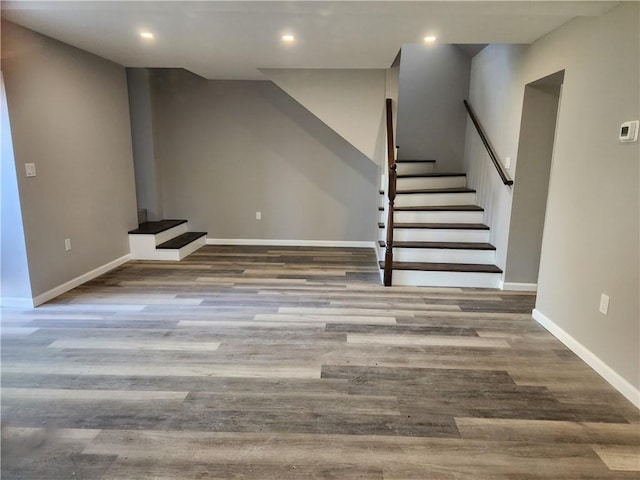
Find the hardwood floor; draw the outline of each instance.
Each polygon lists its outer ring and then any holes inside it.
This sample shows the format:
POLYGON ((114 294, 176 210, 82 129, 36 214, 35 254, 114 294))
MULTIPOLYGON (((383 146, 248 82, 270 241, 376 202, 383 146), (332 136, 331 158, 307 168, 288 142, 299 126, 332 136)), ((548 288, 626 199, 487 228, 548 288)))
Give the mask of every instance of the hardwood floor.
POLYGON ((640 412, 529 316, 535 300, 532 294, 484 290, 380 286, 374 250, 344 249, 206 246, 180 263, 134 261, 31 311, 2 311, 2 479, 11 479, 515 479, 640 479, 640 412))

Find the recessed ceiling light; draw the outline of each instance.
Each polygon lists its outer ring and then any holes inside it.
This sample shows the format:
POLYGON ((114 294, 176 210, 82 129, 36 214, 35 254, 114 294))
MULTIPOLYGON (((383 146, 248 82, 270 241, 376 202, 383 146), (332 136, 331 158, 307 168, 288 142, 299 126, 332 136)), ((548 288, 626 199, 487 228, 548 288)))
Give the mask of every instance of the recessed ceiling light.
POLYGON ((294 35, 290 34, 284 34, 286 35, 282 35, 281 40, 287 43, 291 43, 295 41, 295 39, 294 35))
POLYGON ((437 39, 437 37, 435 36, 431 35, 429 36, 425 36, 424 38, 424 42, 427 43, 434 43, 437 39))
POLYGON ((152 39, 154 38, 154 34, 150 32, 141 32, 139 36, 145 39, 152 39))

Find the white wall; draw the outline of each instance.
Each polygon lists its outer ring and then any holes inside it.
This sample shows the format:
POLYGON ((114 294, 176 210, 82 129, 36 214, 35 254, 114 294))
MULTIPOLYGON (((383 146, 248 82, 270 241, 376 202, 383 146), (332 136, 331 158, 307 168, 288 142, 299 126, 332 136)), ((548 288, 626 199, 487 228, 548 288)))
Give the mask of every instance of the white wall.
MULTIPOLYGON (((537 304, 538 318, 547 318, 568 335, 564 338, 576 349, 591 353, 584 356, 601 372, 610 372, 608 379, 628 394, 640 388, 640 311, 638 303, 639 279, 639 232, 640 208, 638 144, 620 144, 616 136, 621 122, 639 118, 639 4, 630 2, 622 4, 601 17, 576 19, 527 47, 493 45, 486 48, 472 60, 470 99, 501 159, 516 155, 525 84, 565 68, 564 82, 550 182, 540 267, 537 304), (609 315, 605 317, 597 311, 601 292, 611 295, 609 315)), ((511 206, 511 191, 500 183, 496 173, 478 144, 477 135, 468 126, 465 159, 471 184, 480 190, 480 202, 488 209, 487 216, 498 251, 500 267, 504 264, 511 206)), ((517 181, 517 158, 512 168, 517 181)))
MULTIPOLYGON (((515 170, 520 120, 525 85, 516 77, 520 59, 527 47, 514 45, 488 45, 472 61, 469 100, 493 146, 500 161, 504 165, 506 157, 512 157, 511 167, 507 171, 512 179, 515 170)), ((464 158, 464 170, 467 174, 468 185, 477 190, 477 203, 485 208, 485 223, 490 226, 490 241, 496 248, 496 265, 505 270, 513 189, 503 184, 472 122, 468 122, 466 128, 464 158)))
POLYGON ((435 170, 442 172, 461 172, 464 154, 464 138, 467 119, 463 101, 469 92, 470 58, 455 45, 436 44, 432 45, 406 45, 402 46, 399 80, 397 143, 399 150, 399 159, 436 159, 435 170))
POLYGON ((124 67, 10 23, 2 22, 2 69, 4 75, 17 172, 24 172, 24 163, 35 163, 38 175, 30 179, 19 173, 18 182, 33 297, 37 297, 128 254, 129 250, 127 231, 136 227, 136 207, 126 79, 124 67), (71 238, 72 250, 65 253, 64 238, 71 238))
POLYGON ((262 73, 359 150, 378 165, 382 165, 385 158, 385 119, 384 115, 386 71, 381 69, 337 69, 261 69, 262 73))
POLYGON ((0 74, 0 108, 1 160, 0 178, 1 182, 0 197, 1 216, 0 237, 0 305, 7 307, 32 307, 32 301, 31 288, 22 217, 14 156, 3 77, 0 74))
POLYGON ((188 218, 193 229, 209 232, 207 237, 218 239, 301 240, 312 241, 374 241, 376 223, 377 167, 373 162, 270 81, 218 81, 206 80, 181 70, 166 70, 153 73, 153 102, 156 155, 161 165, 164 211, 168 218, 188 218), (262 221, 255 220, 255 211, 262 211, 262 221))

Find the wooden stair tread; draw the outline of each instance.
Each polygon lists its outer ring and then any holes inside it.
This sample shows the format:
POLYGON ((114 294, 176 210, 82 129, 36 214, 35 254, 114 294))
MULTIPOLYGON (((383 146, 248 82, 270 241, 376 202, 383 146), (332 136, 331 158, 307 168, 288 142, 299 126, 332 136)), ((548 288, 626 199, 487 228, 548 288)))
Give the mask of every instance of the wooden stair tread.
MULTIPOLYGON (((473 264, 441 263, 419 262, 393 262, 392 270, 403 270, 426 271, 451 272, 487 273, 502 273, 501 269, 495 265, 473 264)), ((384 270, 384 262, 380 260, 379 267, 384 270)))
POLYGON ((139 225, 137 229, 127 232, 130 234, 157 234, 187 222, 187 220, 162 220, 160 221, 146 222, 139 225))
MULTIPOLYGON (((394 206, 394 211, 412 211, 416 212, 423 211, 484 211, 483 208, 476 205, 442 205, 440 206, 394 206)), ((379 207, 378 210, 380 211, 384 211, 384 207, 379 207)))
POLYGON ((473 189, 464 188, 460 187, 450 188, 426 189, 416 189, 396 190, 396 194, 437 194, 460 193, 473 193, 477 192, 473 189))
POLYGON ((466 173, 412 173, 410 174, 398 174, 396 178, 428 178, 449 177, 466 177, 466 173))
POLYGON ((429 160, 411 159, 405 159, 399 160, 400 159, 396 160, 396 163, 434 163, 437 161, 433 160, 429 160))
MULTIPOLYGON (((394 223, 394 229, 400 229, 404 228, 413 229, 450 229, 473 230, 489 230, 488 226, 484 224, 472 223, 394 223)), ((384 228, 384 223, 380 222, 378 224, 379 228, 384 228)))
POLYGON ((158 249, 179 249, 191 243, 201 237, 206 235, 206 232, 186 232, 168 241, 161 244, 156 247, 158 249))
MULTIPOLYGON (((460 193, 475 193, 477 190, 460 187, 456 187, 452 188, 425 189, 416 189, 396 190, 396 194, 437 194, 460 193)), ((384 194, 385 192, 382 188, 379 191, 380 194, 384 194)))
MULTIPOLYGON (((459 250, 457 249, 478 250, 497 250, 494 246, 488 243, 472 242, 440 242, 418 241, 393 241, 394 248, 421 248, 444 249, 452 249, 459 250)), ((381 240, 378 242, 380 247, 385 248, 386 246, 386 242, 381 240)))

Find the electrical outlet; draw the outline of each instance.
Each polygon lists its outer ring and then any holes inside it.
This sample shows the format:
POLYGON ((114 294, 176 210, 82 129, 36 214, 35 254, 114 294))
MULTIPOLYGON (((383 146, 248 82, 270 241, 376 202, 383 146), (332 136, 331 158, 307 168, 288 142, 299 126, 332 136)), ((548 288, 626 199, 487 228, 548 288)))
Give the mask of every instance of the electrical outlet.
POLYGON ((70 238, 66 238, 65 241, 65 251, 70 251, 71 249, 71 240, 70 238))
POLYGON ((262 216, 260 211, 256 211, 256 215, 255 216, 256 220, 261 220, 262 216))
POLYGON ((26 177, 35 177, 36 175, 36 168, 34 163, 25 163, 25 167, 26 177))
POLYGON ((511 164, 511 157, 506 157, 505 160, 505 168, 508 169, 510 168, 511 164))
POLYGON ((609 301, 610 300, 609 296, 603 293, 600 300, 599 311, 604 315, 608 315, 609 301))

